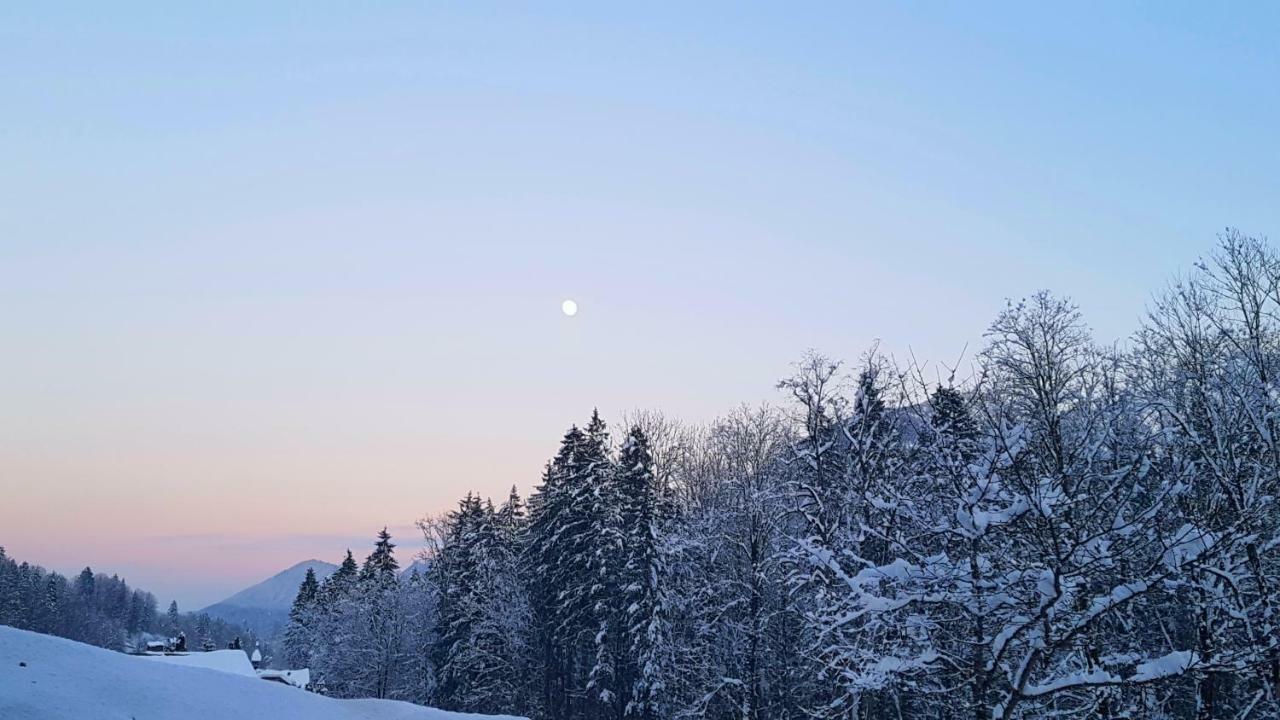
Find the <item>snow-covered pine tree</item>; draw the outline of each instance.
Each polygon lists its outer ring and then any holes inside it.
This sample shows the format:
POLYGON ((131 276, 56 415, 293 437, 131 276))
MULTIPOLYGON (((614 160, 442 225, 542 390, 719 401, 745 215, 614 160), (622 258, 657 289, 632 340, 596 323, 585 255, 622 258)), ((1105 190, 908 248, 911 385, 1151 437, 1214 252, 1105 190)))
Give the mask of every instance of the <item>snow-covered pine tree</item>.
POLYGON ((405 626, 404 657, 399 675, 399 682, 394 697, 421 704, 428 704, 433 701, 436 692, 437 674, 433 659, 433 650, 436 644, 439 623, 437 613, 438 594, 427 573, 423 573, 414 568, 402 585, 403 599, 401 603, 405 626))
POLYGON ((400 566, 394 556, 395 544, 391 542, 391 537, 386 527, 379 532, 374 551, 366 559, 362 567, 360 577, 360 582, 369 582, 374 581, 385 584, 395 579, 400 566))
POLYGON ((369 697, 388 698, 396 684, 395 679, 397 668, 402 658, 404 634, 405 629, 398 575, 399 565, 394 555, 395 546, 385 526, 378 535, 374 551, 365 559, 358 583, 356 610, 358 635, 352 656, 359 659, 359 669, 355 675, 369 697))
POLYGON ((952 457, 952 464, 965 462, 975 456, 980 449, 980 430, 969 409, 967 400, 962 392, 953 386, 939 384, 929 398, 928 405, 929 412, 928 423, 932 436, 923 442, 932 440, 945 456, 952 457))
POLYGON ((531 499, 526 549, 527 566, 531 569, 529 590, 537 633, 537 651, 542 671, 542 707, 545 714, 554 718, 613 717, 623 710, 616 678, 616 666, 623 640, 614 623, 621 598, 617 569, 622 557, 622 535, 619 498, 606 425, 594 411, 586 432, 571 427, 545 473, 543 483, 531 499))
POLYGON ((504 530, 511 541, 518 544, 527 519, 527 515, 524 502, 518 492, 517 487, 513 485, 506 500, 498 510, 498 523, 504 530))
POLYGON ((166 617, 165 632, 171 637, 176 637, 181 628, 181 617, 176 599, 170 603, 166 613, 166 617))
POLYGON ((524 704, 521 695, 526 689, 526 643, 529 613, 518 571, 516 549, 510 536, 512 528, 506 524, 514 515, 514 508, 504 516, 494 510, 492 503, 469 494, 446 520, 445 538, 432 565, 432 576, 439 591, 439 636, 434 654, 439 681, 435 702, 447 709, 485 713, 514 713, 524 704))
POLYGON ((542 482, 530 500, 530 516, 525 555, 532 570, 529 587, 539 661, 542 671, 540 706, 546 717, 560 719, 575 717, 573 698, 580 695, 585 673, 580 638, 585 623, 581 606, 568 602, 567 589, 579 583, 591 570, 578 550, 587 514, 581 506, 583 494, 578 486, 583 483, 587 465, 583 458, 587 438, 575 425, 564 436, 558 453, 547 466, 542 482))
POLYGON ((434 700, 444 709, 460 709, 471 699, 468 686, 471 668, 465 667, 459 656, 468 651, 472 628, 476 620, 475 578, 472 566, 472 547, 476 540, 482 509, 478 498, 469 492, 459 503, 458 509, 449 513, 445 520, 444 534, 431 566, 431 576, 439 594, 438 607, 439 631, 433 653, 433 661, 439 678, 434 700))
POLYGON ((196 618, 196 632, 194 638, 195 646, 205 653, 215 648, 209 636, 209 616, 201 612, 196 618))
POLYGON ((325 580, 319 593, 320 598, 339 596, 350 592, 358 581, 359 567, 353 556, 352 550, 348 549, 345 556, 338 569, 325 580))
POLYGON ((309 567, 300 586, 289 613, 289 620, 284 636, 284 655, 286 663, 290 668, 309 668, 311 664, 312 645, 316 640, 311 631, 316 621, 316 607, 319 591, 319 583, 313 569, 309 567))
POLYGON ((623 536, 623 555, 616 580, 622 592, 615 632, 623 634, 622 651, 617 670, 617 687, 624 693, 622 701, 623 716, 642 720, 656 720, 664 717, 664 683, 669 671, 669 663, 665 589, 666 573, 662 542, 663 532, 662 504, 646 436, 636 426, 630 432, 620 451, 616 474, 623 536))
POLYGON ((65 578, 55 573, 48 576, 45 588, 44 603, 38 617, 37 627, 38 631, 49 634, 59 634, 64 625, 64 605, 67 591, 65 578))
POLYGON ((516 677, 515 705, 505 711, 531 716, 535 715, 538 681, 535 670, 534 646, 531 609, 528 589, 530 580, 529 569, 524 562, 524 551, 528 526, 528 516, 524 502, 514 485, 495 516, 498 552, 494 555, 495 593, 500 599, 498 611, 505 621, 510 644, 507 650, 507 661, 516 677))
POLYGON ((96 587, 96 578, 91 568, 85 567, 77 577, 75 590, 77 595, 85 602, 91 602, 94 596, 96 587))
POLYGON ((136 589, 131 592, 126 630, 131 637, 135 636, 153 627, 156 619, 156 602, 153 595, 136 589))
POLYGON ((347 671, 351 661, 351 647, 356 638, 355 614, 358 610, 357 596, 360 568, 349 548, 338 569, 320 584, 312 620, 313 636, 317 641, 311 645, 310 668, 314 684, 324 692, 339 697, 352 697, 357 690, 347 671))
POLYGON ((587 678, 587 712, 590 717, 621 718, 625 712, 627 691, 619 674, 627 649, 623 569, 626 538, 622 515, 623 501, 617 470, 612 458, 608 430, 598 411, 594 410, 587 428, 585 445, 586 475, 579 487, 584 496, 581 506, 586 512, 584 531, 580 536, 577 551, 585 555, 588 574, 570 589, 569 600, 581 603, 589 628, 595 628, 591 640, 594 650, 587 678))
POLYGON ((404 643, 407 632, 405 614, 401 606, 404 596, 397 575, 398 565, 389 533, 384 529, 378 534, 374 549, 361 566, 357 565, 350 550, 337 570, 318 588, 311 634, 319 640, 311 645, 311 661, 313 676, 326 693, 341 697, 408 697, 395 694, 408 691, 412 684, 401 677, 404 643))

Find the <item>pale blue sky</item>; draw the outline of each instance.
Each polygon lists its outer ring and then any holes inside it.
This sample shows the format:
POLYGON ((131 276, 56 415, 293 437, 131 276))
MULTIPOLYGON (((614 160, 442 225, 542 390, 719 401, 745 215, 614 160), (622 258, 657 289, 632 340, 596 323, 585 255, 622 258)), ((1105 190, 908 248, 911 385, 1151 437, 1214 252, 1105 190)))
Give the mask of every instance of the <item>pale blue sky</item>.
POLYGON ((778 399, 771 386, 807 346, 852 360, 878 337, 888 352, 951 360, 980 334, 1003 300, 1046 287, 1075 296, 1104 341, 1131 331, 1151 291, 1209 247, 1226 224, 1264 235, 1280 229, 1280 13, 1273 4, 1115 3, 710 5, 247 3, 174 9, 171 4, 8 4, 0 8, 0 477, 0 541, 14 555, 66 570, 88 562, 188 604, 202 605, 306 556, 340 557, 322 538, 362 536, 444 509, 469 488, 491 495, 531 487, 564 428, 599 406, 608 419, 639 405, 704 421, 740 402, 778 399), (583 307, 571 321, 557 310, 565 296, 583 307))

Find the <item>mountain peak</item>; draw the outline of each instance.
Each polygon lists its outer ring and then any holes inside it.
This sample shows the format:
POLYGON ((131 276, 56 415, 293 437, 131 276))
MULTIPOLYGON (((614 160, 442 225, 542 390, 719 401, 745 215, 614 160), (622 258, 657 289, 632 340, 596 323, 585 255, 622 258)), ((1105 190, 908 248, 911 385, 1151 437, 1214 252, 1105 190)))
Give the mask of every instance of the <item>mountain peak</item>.
POLYGON ((318 580, 323 581, 337 569, 337 565, 314 559, 300 562, 201 611, 229 622, 243 625, 257 633, 260 637, 269 638, 281 631, 287 621, 290 609, 308 569, 313 570, 318 580))
POLYGON ((299 586, 304 578, 308 569, 313 570, 318 580, 322 581, 337 569, 336 565, 321 560, 309 559, 298 563, 254 585, 242 590, 212 606, 234 606, 238 607, 287 611, 291 607, 299 586))
POLYGON ((316 573, 319 580, 322 572, 326 575, 336 570, 337 565, 324 561, 316 559, 309 559, 300 562, 278 573, 270 578, 272 579, 287 575, 298 573, 300 578, 305 575, 306 569, 313 569, 316 573))

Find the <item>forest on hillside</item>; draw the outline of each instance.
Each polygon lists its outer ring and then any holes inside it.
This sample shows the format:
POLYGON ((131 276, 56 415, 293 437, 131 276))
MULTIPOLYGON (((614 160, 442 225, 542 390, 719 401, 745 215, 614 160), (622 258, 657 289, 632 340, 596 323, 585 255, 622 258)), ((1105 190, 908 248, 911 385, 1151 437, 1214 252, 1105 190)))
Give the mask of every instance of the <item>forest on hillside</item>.
POLYGON ((254 647, 258 640, 249 630, 202 613, 181 613, 176 602, 171 602, 165 614, 157 614, 157 599, 152 593, 131 587, 117 575, 97 573, 87 566, 72 579, 30 563, 11 558, 0 545, 0 624, 66 638, 96 646, 123 652, 136 650, 147 639, 185 636, 188 648, 195 650, 223 648, 238 638, 246 649, 254 647))
POLYGON ((1280 716, 1280 512, 1280 258, 1264 241, 1228 231, 1212 254, 1153 298, 1146 319, 1123 346, 1100 346, 1071 300, 1044 292, 1010 304, 992 321, 970 371, 928 371, 869 352, 855 367, 809 352, 777 386, 788 401, 783 407, 742 407, 701 428, 648 411, 626 418, 617 437, 598 416, 568 430, 527 503, 515 492, 499 503, 468 494, 448 516, 422 524, 435 546, 427 572, 397 579, 392 543, 385 533, 362 568, 350 557, 328 582, 302 584, 286 640, 291 664, 310 666, 327 693, 407 699, 459 710, 512 713, 547 719, 770 718, 1272 718, 1280 716))

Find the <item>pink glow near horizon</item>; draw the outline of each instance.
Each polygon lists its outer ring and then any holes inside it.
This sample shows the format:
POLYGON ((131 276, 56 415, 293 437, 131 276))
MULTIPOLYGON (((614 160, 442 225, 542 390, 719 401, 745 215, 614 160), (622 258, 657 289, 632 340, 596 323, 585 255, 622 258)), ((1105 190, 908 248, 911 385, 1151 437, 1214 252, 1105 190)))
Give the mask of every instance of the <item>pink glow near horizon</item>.
MULTIPOLYGON (((37 543, 19 542, 4 546, 11 556, 69 575, 88 565, 97 571, 121 575, 133 586, 155 593, 162 605, 175 598, 184 609, 193 610, 208 605, 303 560, 315 559, 338 564, 349 547, 359 561, 370 551, 374 533, 363 535, 215 535, 108 537, 80 543, 37 543)), ((406 568, 417 558, 424 545, 421 534, 415 526, 389 526, 401 565, 406 568)))

